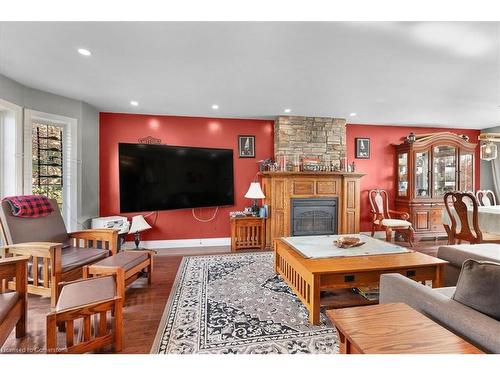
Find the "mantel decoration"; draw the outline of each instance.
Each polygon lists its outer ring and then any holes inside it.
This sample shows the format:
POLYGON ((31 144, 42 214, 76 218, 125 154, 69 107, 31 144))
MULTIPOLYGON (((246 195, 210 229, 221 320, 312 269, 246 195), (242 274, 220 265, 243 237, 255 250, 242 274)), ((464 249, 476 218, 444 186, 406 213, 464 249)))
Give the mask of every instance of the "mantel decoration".
POLYGON ((152 137, 150 136, 146 136, 148 137, 140 138, 138 139, 138 143, 147 144, 161 144, 161 139, 152 137))
POLYGON ((269 158, 258 161, 259 169, 260 172, 267 171, 271 170, 271 167, 273 163, 273 161, 271 157, 269 157, 269 158))
POLYGON ((249 135, 239 135, 238 138, 238 150, 239 158, 255 158, 255 136, 249 135))

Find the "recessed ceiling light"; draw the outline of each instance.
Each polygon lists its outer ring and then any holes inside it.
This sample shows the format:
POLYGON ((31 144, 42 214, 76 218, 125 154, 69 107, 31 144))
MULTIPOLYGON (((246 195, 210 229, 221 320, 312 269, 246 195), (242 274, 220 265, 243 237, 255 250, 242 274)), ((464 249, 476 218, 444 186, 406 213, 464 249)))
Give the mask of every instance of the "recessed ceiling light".
POLYGON ((79 51, 77 52, 84 56, 90 56, 91 54, 92 53, 88 50, 83 48, 80 48, 76 51, 79 51))
POLYGON ((213 104, 212 107, 212 109, 216 110, 220 108, 219 107, 217 104, 213 104))
POLYGON ((284 110, 285 113, 290 113, 291 111, 291 109, 287 108, 285 109, 284 110))
POLYGON ((137 106, 140 104, 136 101, 132 100, 131 102, 130 100, 130 104, 133 106, 137 106))
POLYGON ((357 116, 357 113, 353 112, 349 114, 350 117, 354 117, 357 116))

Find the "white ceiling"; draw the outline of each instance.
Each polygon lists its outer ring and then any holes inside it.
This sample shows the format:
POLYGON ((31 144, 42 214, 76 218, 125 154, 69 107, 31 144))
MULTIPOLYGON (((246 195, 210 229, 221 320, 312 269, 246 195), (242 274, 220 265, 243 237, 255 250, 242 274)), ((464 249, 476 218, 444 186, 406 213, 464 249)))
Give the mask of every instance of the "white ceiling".
POLYGON ((277 22, 264 23, 210 22, 102 23, 0 22, 0 73, 28 86, 85 101, 102 111, 249 118, 272 118, 290 107, 292 115, 329 116, 344 117, 353 123, 483 128, 500 125, 500 40, 499 23, 473 23, 469 22, 441 23, 277 22), (91 57, 82 57, 76 50, 82 47, 92 51, 91 57), (138 100, 139 107, 131 107, 130 100, 138 100), (218 111, 210 107, 215 103, 219 105, 218 111), (348 115, 353 112, 357 113, 356 118, 348 115))

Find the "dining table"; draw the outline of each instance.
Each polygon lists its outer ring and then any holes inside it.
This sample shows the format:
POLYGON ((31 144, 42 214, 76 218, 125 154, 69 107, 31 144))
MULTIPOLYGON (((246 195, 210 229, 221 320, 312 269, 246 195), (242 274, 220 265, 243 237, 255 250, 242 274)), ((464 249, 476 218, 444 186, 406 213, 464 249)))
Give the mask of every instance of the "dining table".
MULTIPOLYGON (((488 232, 494 234, 500 234, 500 205, 494 205, 490 206, 478 206, 478 221, 479 227, 482 232, 488 232)), ((451 222, 450 218, 446 209, 443 209, 442 214, 442 222, 445 226, 451 227, 451 222)), ((456 212, 454 208, 450 208, 451 213, 453 214, 457 222, 457 231, 460 231, 460 221, 456 212)), ((472 218, 472 207, 468 207, 468 213, 469 225, 471 229, 473 229, 472 218)))

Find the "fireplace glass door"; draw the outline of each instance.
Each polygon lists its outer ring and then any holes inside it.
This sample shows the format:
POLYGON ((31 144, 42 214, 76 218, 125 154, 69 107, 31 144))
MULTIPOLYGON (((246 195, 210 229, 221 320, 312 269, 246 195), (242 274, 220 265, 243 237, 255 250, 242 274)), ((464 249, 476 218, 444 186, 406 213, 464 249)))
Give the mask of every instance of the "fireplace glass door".
POLYGON ((294 236, 319 235, 337 234, 337 198, 297 198, 292 200, 291 235, 294 236))

